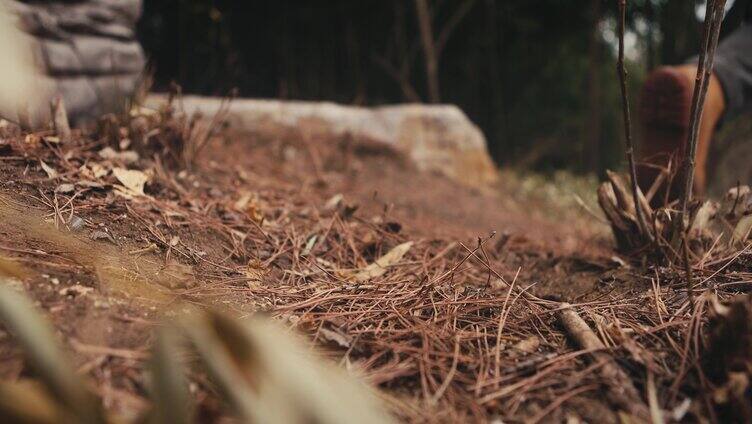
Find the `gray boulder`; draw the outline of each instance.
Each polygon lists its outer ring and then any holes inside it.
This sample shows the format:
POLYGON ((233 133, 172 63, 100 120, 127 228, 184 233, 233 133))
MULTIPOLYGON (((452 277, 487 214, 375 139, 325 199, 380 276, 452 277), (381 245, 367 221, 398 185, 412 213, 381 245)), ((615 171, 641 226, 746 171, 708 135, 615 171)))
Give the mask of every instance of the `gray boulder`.
MULTIPOLYGON (((480 187, 496 181, 498 176, 496 167, 488 153, 485 137, 478 127, 455 105, 436 105, 410 104, 370 108, 343 105, 327 102, 286 101, 253 99, 237 99, 232 101, 226 116, 227 123, 236 130, 273 138, 286 134, 292 131, 307 134, 321 140, 332 140, 346 135, 356 139, 373 141, 385 144, 405 153, 419 169, 443 174, 463 184, 480 187)), ((222 99, 213 97, 185 96, 178 102, 188 114, 198 113, 210 120, 222 106, 222 99)), ((165 96, 151 95, 146 103, 155 108, 166 101, 165 96)))

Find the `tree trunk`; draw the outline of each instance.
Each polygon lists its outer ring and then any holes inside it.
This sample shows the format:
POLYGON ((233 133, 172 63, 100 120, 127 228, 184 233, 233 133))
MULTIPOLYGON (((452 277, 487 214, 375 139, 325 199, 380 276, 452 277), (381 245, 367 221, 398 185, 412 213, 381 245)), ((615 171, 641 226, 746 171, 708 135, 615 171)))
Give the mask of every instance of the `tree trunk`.
POLYGON ((654 28, 658 23, 655 16, 655 12, 652 0, 647 0, 645 7, 645 13, 647 21, 648 30, 646 35, 647 39, 646 41, 647 59, 646 61, 647 71, 650 71, 655 68, 656 62, 655 64, 656 55, 655 51, 654 28))
POLYGON ((600 34, 599 29, 599 25, 601 14, 600 0, 591 0, 591 30, 589 44, 589 80, 588 84, 589 104, 589 112, 585 118, 586 145, 583 154, 583 162, 588 171, 599 173, 601 172, 600 156, 601 122, 601 91, 600 70, 601 46, 599 40, 600 34))
POLYGON ((428 95, 430 103, 440 103, 438 72, 438 58, 437 58, 430 15, 427 0, 415 0, 418 20, 426 65, 426 74, 428 86, 428 95))

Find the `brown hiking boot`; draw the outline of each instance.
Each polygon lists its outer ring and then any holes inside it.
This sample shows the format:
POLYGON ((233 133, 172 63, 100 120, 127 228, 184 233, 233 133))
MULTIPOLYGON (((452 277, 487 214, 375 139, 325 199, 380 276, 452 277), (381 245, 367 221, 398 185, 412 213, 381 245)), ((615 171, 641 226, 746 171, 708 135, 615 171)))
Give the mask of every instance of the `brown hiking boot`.
MULTIPOLYGON (((638 182, 643 192, 648 193, 662 170, 670 168, 671 172, 657 190, 653 190, 651 203, 655 206, 663 206, 666 199, 670 201, 677 198, 681 190, 680 186, 682 162, 689 131, 690 109, 697 68, 693 64, 673 67, 660 67, 649 75, 642 89, 638 110, 642 133, 642 140, 638 148, 638 182)), ((716 126, 723 112, 725 104, 721 87, 717 78, 713 75, 710 81, 699 132, 694 183, 694 193, 701 194, 705 191, 707 177, 706 168, 709 144, 716 126)))

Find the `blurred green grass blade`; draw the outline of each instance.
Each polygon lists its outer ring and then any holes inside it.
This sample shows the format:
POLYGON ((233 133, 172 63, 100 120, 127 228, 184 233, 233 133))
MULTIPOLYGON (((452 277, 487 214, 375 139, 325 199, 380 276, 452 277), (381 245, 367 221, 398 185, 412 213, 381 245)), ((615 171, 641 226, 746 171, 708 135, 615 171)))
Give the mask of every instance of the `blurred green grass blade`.
POLYGON ((151 398, 153 405, 150 422, 155 423, 186 424, 193 422, 193 413, 194 409, 188 391, 188 383, 180 360, 182 352, 180 346, 180 336, 175 327, 169 326, 160 328, 157 332, 153 352, 149 365, 151 377, 151 398))
POLYGON ((49 395, 40 384, 29 380, 22 380, 14 383, 0 382, 0 422, 5 423, 34 424, 55 424, 70 420, 70 416, 66 419, 65 414, 57 403, 51 399, 49 395))
POLYGON ((69 410, 79 423, 102 423, 106 421, 98 401, 86 390, 82 381, 74 372, 71 363, 57 345, 55 336, 52 329, 36 310, 29 300, 9 287, 6 279, 0 278, 0 320, 20 344, 38 376, 44 383, 57 402, 69 410))
POLYGON ((255 422, 284 422, 299 423, 314 422, 334 424, 355 422, 364 423, 389 423, 393 421, 366 387, 349 376, 342 370, 319 358, 305 346, 303 342, 287 329, 268 320, 256 319, 238 320, 217 312, 208 312, 207 323, 216 344, 221 344, 233 367, 252 397, 251 406, 255 406, 253 415, 259 417, 255 422))
POLYGON ((234 365, 240 370, 242 375, 247 383, 258 392, 259 388, 259 381, 264 371, 260 363, 259 350, 246 327, 244 322, 214 311, 207 312, 207 320, 213 333, 218 338, 229 353, 234 365))
POLYGON ((8 277, 20 279, 25 278, 29 274, 27 270, 17 261, 7 258, 0 256, 0 277, 8 277))
POLYGON ((250 340, 250 345, 254 350, 253 359, 247 372, 258 381, 261 403, 265 407, 283 406, 292 412, 290 416, 297 422, 314 422, 334 424, 348 424, 353 422, 375 424, 394 423, 369 388, 340 368, 320 357, 306 345, 303 339, 287 328, 269 319, 252 318, 244 320, 215 320, 216 330, 219 334, 230 334, 228 322, 246 334, 245 339, 250 340))
POLYGON ((255 397, 251 388, 242 377, 242 371, 235 362, 219 337, 213 332, 206 319, 201 319, 198 315, 181 321, 181 327, 210 376, 230 406, 239 417, 246 422, 273 422, 267 418, 262 416, 260 410, 254 402, 255 397))

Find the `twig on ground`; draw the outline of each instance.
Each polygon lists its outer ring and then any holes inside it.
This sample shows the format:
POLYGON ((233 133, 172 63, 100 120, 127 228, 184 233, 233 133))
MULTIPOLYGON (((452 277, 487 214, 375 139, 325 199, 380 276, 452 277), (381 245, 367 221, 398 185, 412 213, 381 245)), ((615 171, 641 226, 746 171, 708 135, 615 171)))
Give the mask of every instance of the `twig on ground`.
POLYGON ((54 129, 61 141, 68 141, 71 136, 71 130, 64 101, 62 97, 58 96, 51 101, 51 116, 54 129))
POLYGON ((687 233, 684 231, 682 243, 683 247, 682 251, 683 255, 683 262, 685 269, 686 287, 691 310, 694 310, 695 306, 694 296, 693 289, 694 289, 693 284, 692 265, 690 259, 689 247, 688 242, 687 233))
POLYGON ((593 351, 592 356, 596 362, 602 362, 601 374, 607 381, 607 393, 610 400, 637 418, 646 419, 650 416, 648 408, 632 383, 630 378, 614 361, 613 357, 604 351, 605 346, 588 325, 571 307, 571 305, 564 303, 561 310, 557 314, 562 325, 573 340, 583 349, 593 351))

